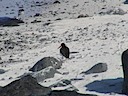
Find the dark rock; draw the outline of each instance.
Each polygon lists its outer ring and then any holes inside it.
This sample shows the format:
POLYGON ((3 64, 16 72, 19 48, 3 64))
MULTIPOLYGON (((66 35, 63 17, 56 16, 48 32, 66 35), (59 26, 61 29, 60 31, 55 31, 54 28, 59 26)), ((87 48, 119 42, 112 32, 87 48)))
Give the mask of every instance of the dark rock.
POLYGON ((47 87, 44 87, 38 84, 36 80, 36 79, 29 75, 27 76, 26 76, 18 80, 14 81, 1 89, 0 92, 0 96, 44 96, 50 93, 51 91, 51 89, 47 87))
POLYGON ((105 11, 107 12, 99 12, 99 14, 104 15, 106 14, 111 15, 123 15, 127 13, 127 11, 126 13, 123 9, 119 8, 114 8, 116 9, 112 9, 105 11))
POLYGON ((88 94, 82 94, 75 92, 77 91, 73 91, 61 90, 55 90, 51 92, 48 96, 96 96, 98 95, 88 94))
POLYGON ((54 2, 52 3, 54 4, 60 4, 60 1, 56 1, 54 2))
POLYGON ((122 53, 122 58, 121 56, 122 61, 123 73, 124 77, 123 86, 122 92, 127 95, 128 95, 128 49, 126 50, 122 53))
POLYGON ((95 73, 99 73, 107 71, 108 67, 107 69, 107 64, 105 63, 99 63, 95 65, 85 72, 83 72, 81 73, 90 74, 95 73))
POLYGON ((127 0, 123 3, 125 4, 128 4, 128 0, 127 0))
POLYGON ((82 15, 80 15, 76 18, 82 18, 89 17, 89 15, 85 14, 87 15, 80 14, 82 15))
POLYGON ((54 69, 51 65, 50 67, 48 67, 44 69, 37 72, 33 72, 31 75, 35 78, 36 78, 38 82, 40 82, 48 78, 50 78, 54 77, 54 75, 56 72, 55 67, 54 69))
POLYGON ((41 82, 48 78, 53 78, 55 74, 55 73, 62 74, 60 73, 56 70, 54 70, 56 69, 51 66, 48 67, 43 69, 37 72, 31 72, 25 73, 17 78, 22 78, 28 75, 30 75, 35 78, 36 78, 37 82, 41 82))
POLYGON ((5 70, 1 69, 0 70, 0 74, 2 74, 6 72, 5 70))
POLYGON ((35 20, 30 23, 40 23, 42 21, 36 20, 35 20))
POLYGON ((57 18, 56 20, 63 20, 61 18, 57 18))
POLYGON ((21 11, 21 12, 25 10, 23 9, 18 10, 21 11))
POLYGON ((4 17, 0 17, 0 26, 19 26, 20 23, 25 23, 23 21, 15 18, 4 17))
POLYGON ((52 23, 47 22, 49 23, 44 23, 43 26, 47 26, 51 24, 52 23))
POLYGON ((33 71, 34 72, 39 71, 47 67, 52 66, 56 69, 57 69, 61 68, 62 62, 59 61, 53 57, 44 57, 44 58, 38 61, 29 71, 33 71))
POLYGON ((34 17, 41 16, 43 15, 39 13, 36 13, 34 16, 34 17))
POLYGON ((18 15, 19 17, 22 13, 23 15, 23 12, 26 10, 22 9, 19 9, 18 11, 18 15))

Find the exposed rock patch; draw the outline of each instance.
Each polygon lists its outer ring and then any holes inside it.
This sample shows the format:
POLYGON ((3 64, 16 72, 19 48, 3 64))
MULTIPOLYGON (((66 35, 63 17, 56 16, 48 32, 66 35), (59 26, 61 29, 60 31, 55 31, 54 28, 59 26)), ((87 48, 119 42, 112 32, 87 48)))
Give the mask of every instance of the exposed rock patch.
POLYGON ((48 78, 53 78, 55 74, 55 73, 59 73, 60 72, 56 71, 54 67, 50 66, 48 67, 36 72, 26 73, 25 73, 21 76, 18 78, 23 78, 25 76, 30 75, 35 78, 38 82, 42 82, 44 80, 48 78))
POLYGON ((61 81, 54 84, 49 87, 63 87, 69 85, 71 85, 71 81, 69 80, 61 80, 61 81))
POLYGON ((54 77, 54 75, 56 72, 55 67, 54 69, 51 65, 50 67, 48 67, 44 69, 37 72, 32 73, 32 76, 37 79, 38 82, 45 80, 45 79, 54 77))
POLYGON ((2 96, 44 96, 48 94, 49 92, 50 94, 51 89, 50 88, 44 87, 38 84, 36 80, 36 79, 29 75, 27 76, 26 76, 18 80, 14 81, 8 85, 2 88, 1 87, 0 94, 2 96))
POLYGON ((82 18, 89 17, 89 15, 85 14, 87 15, 82 14, 77 17, 78 18, 82 18))
POLYGON ((103 11, 98 14, 106 15, 104 14, 113 15, 123 15, 127 13, 127 11, 126 13, 123 9, 119 8, 114 8, 116 9, 112 9, 105 11, 107 12, 103 12, 103 11))
POLYGON ((107 71, 108 67, 107 69, 107 64, 105 63, 99 63, 95 65, 88 70, 84 72, 81 73, 87 74, 98 73, 99 73, 107 71))
POLYGON ((34 72, 39 71, 47 67, 52 66, 56 69, 57 69, 61 68, 62 62, 59 61, 53 57, 44 57, 44 58, 38 61, 29 71, 33 71, 34 72))
POLYGON ((15 18, 4 17, 0 17, 0 26, 17 26, 21 23, 25 23, 23 21, 15 18))

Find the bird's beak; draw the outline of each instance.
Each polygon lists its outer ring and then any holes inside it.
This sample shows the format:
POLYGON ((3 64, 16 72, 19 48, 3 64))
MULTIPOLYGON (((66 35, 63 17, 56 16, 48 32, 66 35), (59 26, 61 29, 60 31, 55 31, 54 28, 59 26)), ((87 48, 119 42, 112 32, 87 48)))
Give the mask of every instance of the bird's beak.
POLYGON ((62 47, 63 46, 59 46, 58 49, 62 47))

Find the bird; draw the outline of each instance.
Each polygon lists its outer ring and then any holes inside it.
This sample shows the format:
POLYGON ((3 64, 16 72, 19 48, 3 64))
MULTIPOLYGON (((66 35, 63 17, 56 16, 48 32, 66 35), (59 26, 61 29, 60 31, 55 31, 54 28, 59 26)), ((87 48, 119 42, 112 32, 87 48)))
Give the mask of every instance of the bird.
POLYGON ((61 43, 60 48, 59 46, 61 55, 65 57, 65 58, 69 58, 70 52, 69 48, 64 44, 66 43, 61 43))

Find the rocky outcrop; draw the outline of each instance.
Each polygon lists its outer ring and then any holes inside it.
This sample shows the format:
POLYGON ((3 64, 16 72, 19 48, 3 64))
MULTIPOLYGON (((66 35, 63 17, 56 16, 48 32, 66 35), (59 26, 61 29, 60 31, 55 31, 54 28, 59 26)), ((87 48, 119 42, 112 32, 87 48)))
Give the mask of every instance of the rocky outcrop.
POLYGON ((23 21, 15 18, 4 17, 0 17, 0 26, 17 26, 21 23, 25 23, 23 21))
POLYGON ((26 76, 18 80, 14 81, 8 85, 2 88, 1 88, 0 92, 0 96, 44 96, 50 93, 51 91, 51 89, 47 87, 44 87, 38 84, 36 80, 36 79, 29 75, 26 76))
POLYGON ((48 78, 53 78, 55 73, 56 73, 55 67, 54 69, 51 65, 50 67, 48 67, 42 70, 37 72, 33 72, 32 75, 33 77, 37 79, 38 82, 40 82, 48 78))
MULTIPOLYGON (((18 80, 14 81, 6 86, 4 87, 0 87, 0 96, 95 96, 97 95, 89 94, 81 94, 76 92, 76 91, 60 90, 53 90, 52 92, 51 88, 41 86, 41 85, 37 83, 36 79, 31 76, 32 75, 28 75, 26 76, 25 76, 22 78, 18 80)), ((68 83, 70 83, 69 81, 68 83)))
POLYGON ((119 8, 113 8, 104 12, 99 12, 99 14, 104 15, 108 14, 109 15, 123 15, 127 13, 127 11, 126 13, 123 9, 119 8))
POLYGON ((126 94, 127 96, 128 94, 128 49, 126 50, 122 53, 122 58, 121 56, 122 62, 123 71, 124 77, 123 86, 122 93, 126 94))
POLYGON ((41 82, 45 80, 45 79, 52 78, 54 77, 55 73, 59 73, 60 74, 56 69, 55 71, 55 68, 51 66, 50 66, 46 68, 36 72, 31 72, 25 73, 17 78, 21 78, 25 76, 30 75, 33 77, 38 81, 36 82, 41 82))
POLYGON ((105 63, 99 63, 95 65, 88 70, 84 72, 81 73, 87 74, 98 73, 99 73, 107 71, 108 67, 107 69, 107 64, 105 63))
POLYGON ((52 66, 56 69, 62 68, 61 67, 62 63, 63 62, 59 61, 53 57, 44 57, 44 58, 38 61, 29 71, 36 72, 41 70, 47 67, 52 66))

